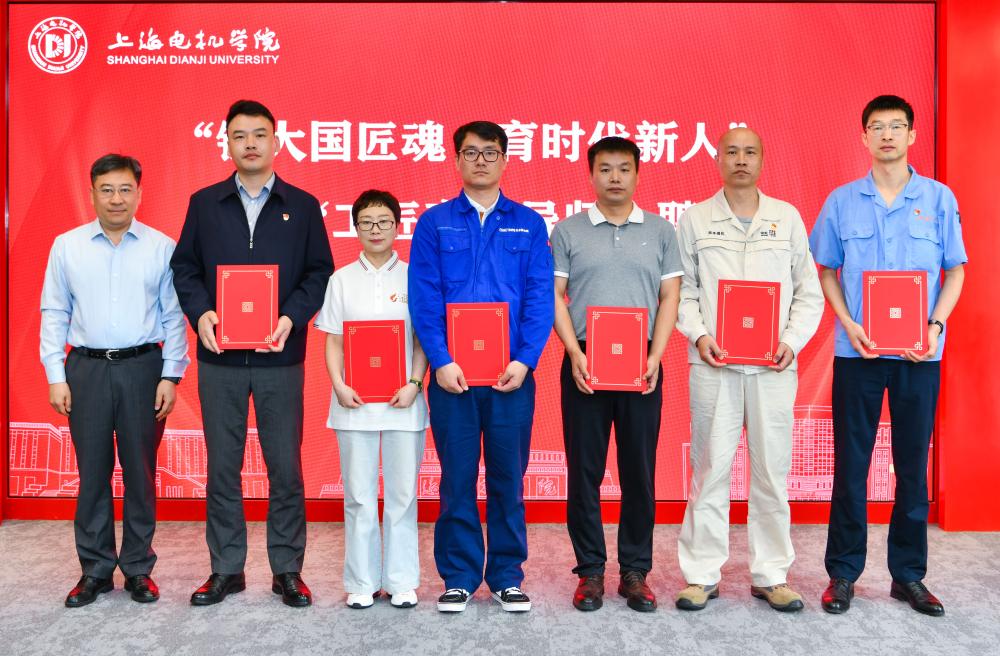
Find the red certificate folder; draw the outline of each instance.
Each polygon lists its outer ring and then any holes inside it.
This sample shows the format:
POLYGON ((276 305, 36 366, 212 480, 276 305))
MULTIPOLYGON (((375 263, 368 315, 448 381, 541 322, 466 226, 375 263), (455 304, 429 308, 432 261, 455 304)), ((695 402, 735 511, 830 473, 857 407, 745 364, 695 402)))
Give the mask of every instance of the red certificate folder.
POLYGON ((452 358, 462 369, 467 384, 471 386, 491 386, 497 384, 509 364, 509 310, 507 302, 497 303, 450 303, 446 305, 448 350, 452 358))
POLYGON ((216 309, 219 319, 216 334, 220 349, 244 349, 267 348, 271 345, 271 336, 276 327, 278 315, 278 265, 218 265, 217 270, 217 288, 216 309))
POLYGON ((643 391, 647 388, 643 377, 647 368, 648 330, 648 312, 646 308, 587 306, 587 355, 590 378, 587 384, 594 390, 643 391))
POLYGON ((928 308, 927 271, 864 271, 863 276, 863 327, 872 345, 872 351, 879 354, 902 355, 906 350, 924 352, 927 347, 929 313, 928 308))
POLYGON ((774 365, 773 357, 778 347, 778 324, 780 317, 780 282, 732 280, 720 279, 718 283, 717 327, 716 340, 722 352, 722 360, 727 364, 774 365))
POLYGON ((405 383, 406 374, 405 349, 405 323, 402 319, 381 321, 345 321, 343 325, 343 343, 346 384, 353 389, 364 402, 388 402, 405 383))

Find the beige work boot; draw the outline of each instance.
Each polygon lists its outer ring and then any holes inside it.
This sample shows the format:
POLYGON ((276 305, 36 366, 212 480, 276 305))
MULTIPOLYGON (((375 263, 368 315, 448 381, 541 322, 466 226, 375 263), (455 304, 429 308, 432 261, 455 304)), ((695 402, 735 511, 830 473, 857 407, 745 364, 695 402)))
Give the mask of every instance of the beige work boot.
POLYGON ((773 609, 784 612, 792 612, 801 610, 804 607, 801 596, 796 592, 786 583, 765 587, 751 586, 751 595, 757 598, 765 599, 773 609))
POLYGON ((717 598, 719 594, 719 584, 708 585, 694 584, 690 584, 678 593, 675 604, 678 609, 691 611, 705 609, 709 599, 717 598))

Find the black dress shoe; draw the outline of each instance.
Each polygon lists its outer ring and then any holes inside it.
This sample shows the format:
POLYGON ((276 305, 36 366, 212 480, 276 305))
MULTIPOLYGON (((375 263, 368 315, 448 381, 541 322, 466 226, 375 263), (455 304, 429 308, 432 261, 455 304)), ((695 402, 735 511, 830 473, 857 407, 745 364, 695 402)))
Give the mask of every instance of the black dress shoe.
POLYGON ((584 611, 593 611, 601 608, 603 604, 604 586, 604 574, 595 574, 580 578, 573 599, 573 606, 579 610, 584 611))
POLYGON ((822 596, 822 607, 826 612, 834 614, 839 614, 848 610, 854 595, 854 583, 844 578, 832 578, 822 596))
POLYGON ((944 616, 944 609, 942 604, 926 587, 921 581, 903 583, 893 580, 890 592, 891 597, 908 602, 911 607, 921 613, 933 616, 944 616))
POLYGON ((657 606, 655 596, 645 581, 645 573, 637 571, 630 571, 622 574, 621 581, 618 590, 619 595, 626 598, 628 607, 634 610, 642 612, 650 612, 655 610, 657 606))
POLYGON ((66 607, 81 607, 89 604, 96 600, 99 594, 111 591, 114 587, 112 578, 98 578, 87 575, 83 575, 80 579, 77 584, 70 592, 66 598, 65 603, 66 607))
POLYGON ((274 575, 272 585, 272 592, 282 595, 282 600, 286 605, 294 607, 303 607, 310 606, 312 601, 311 592, 297 571, 274 575))
POLYGON ((215 604, 221 602, 228 594, 242 591, 246 588, 244 572, 236 574, 224 574, 212 573, 208 580, 192 594, 191 601, 192 605, 202 606, 215 604))
POLYGON ((153 580, 147 575, 140 574, 131 577, 127 577, 124 585, 124 589, 131 592, 131 597, 135 602, 145 603, 154 602, 159 599, 159 591, 157 586, 153 580))

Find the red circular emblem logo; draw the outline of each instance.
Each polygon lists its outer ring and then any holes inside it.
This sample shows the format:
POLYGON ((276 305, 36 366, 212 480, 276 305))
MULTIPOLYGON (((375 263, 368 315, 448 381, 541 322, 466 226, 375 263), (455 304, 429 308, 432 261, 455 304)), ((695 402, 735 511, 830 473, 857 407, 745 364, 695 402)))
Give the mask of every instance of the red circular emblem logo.
POLYGON ((63 17, 52 17, 42 21, 34 27, 29 38, 28 51, 32 62, 43 71, 54 74, 64 74, 78 67, 85 58, 87 50, 87 39, 82 27, 73 20, 63 17))

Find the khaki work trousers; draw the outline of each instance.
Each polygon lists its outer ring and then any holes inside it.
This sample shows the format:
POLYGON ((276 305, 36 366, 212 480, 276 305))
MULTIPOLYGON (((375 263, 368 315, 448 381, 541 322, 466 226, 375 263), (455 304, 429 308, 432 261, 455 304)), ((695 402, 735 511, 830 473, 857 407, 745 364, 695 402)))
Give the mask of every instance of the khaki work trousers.
POLYGON ((797 386, 797 371, 745 373, 735 368, 716 369, 705 365, 692 364, 689 375, 692 432, 690 454, 691 478, 688 502, 679 538, 678 553, 681 570, 687 583, 709 585, 718 583, 721 578, 721 568, 729 556, 729 519, 732 464, 742 430, 746 425, 750 470, 747 524, 752 585, 770 586, 786 582, 787 573, 795 557, 790 538, 790 515, 786 480, 791 465, 793 412, 797 386))

